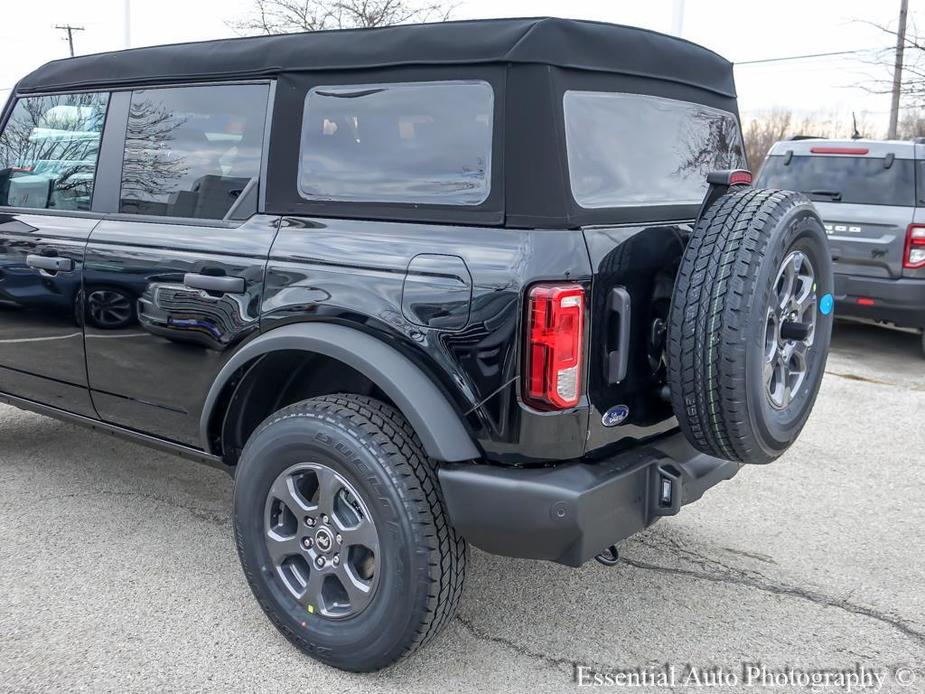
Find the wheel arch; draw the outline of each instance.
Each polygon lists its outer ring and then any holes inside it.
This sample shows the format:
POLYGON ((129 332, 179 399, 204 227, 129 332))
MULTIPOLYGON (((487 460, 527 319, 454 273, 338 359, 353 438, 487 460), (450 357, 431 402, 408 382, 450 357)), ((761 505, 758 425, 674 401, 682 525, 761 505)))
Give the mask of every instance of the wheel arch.
POLYGON ((436 460, 458 462, 479 458, 480 454, 461 417, 431 378, 409 359, 388 344, 364 332, 344 326, 327 323, 298 323, 276 328, 256 338, 241 348, 224 366, 214 381, 205 401, 200 420, 200 435, 204 449, 211 454, 216 452, 214 431, 222 426, 216 415, 224 416, 231 393, 237 385, 238 377, 261 358, 278 352, 297 351, 324 356, 339 362, 362 375, 383 392, 407 419, 418 435, 428 455, 436 460))

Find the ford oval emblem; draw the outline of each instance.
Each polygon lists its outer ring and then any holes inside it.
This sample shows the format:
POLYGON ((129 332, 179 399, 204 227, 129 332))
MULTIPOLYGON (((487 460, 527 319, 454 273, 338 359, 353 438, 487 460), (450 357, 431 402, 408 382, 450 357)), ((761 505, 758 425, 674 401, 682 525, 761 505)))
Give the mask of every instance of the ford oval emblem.
POLYGON ((623 404, 620 404, 612 407, 605 412, 602 417, 602 424, 606 427, 611 427, 616 426, 624 422, 629 415, 629 407, 623 404))

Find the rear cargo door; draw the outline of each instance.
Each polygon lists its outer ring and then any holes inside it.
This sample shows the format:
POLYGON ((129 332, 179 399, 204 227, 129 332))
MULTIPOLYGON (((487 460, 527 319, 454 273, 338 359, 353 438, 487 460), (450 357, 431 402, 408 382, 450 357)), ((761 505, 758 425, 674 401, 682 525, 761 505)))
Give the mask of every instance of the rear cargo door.
POLYGON ((588 367, 588 394, 591 407, 587 451, 600 450, 623 439, 644 439, 676 426, 666 392, 665 336, 668 313, 676 273, 692 220, 706 192, 706 174, 712 170, 743 168, 745 161, 737 118, 731 112, 699 103, 646 95, 609 92, 567 91, 564 97, 565 128, 571 193, 576 204, 584 210, 606 211, 607 217, 628 222, 584 227, 583 231, 593 269, 588 367))
POLYGON ((823 203, 816 201, 816 205, 824 221, 834 262, 833 270, 837 273, 896 279, 902 275, 903 258, 906 230, 912 221, 914 208, 902 206, 884 206, 823 203))
POLYGON ((787 150, 769 157, 762 168, 757 185, 761 187, 788 189, 803 192, 813 200, 824 222, 829 238, 836 273, 883 278, 899 278, 902 274, 906 231, 913 218, 915 207, 915 174, 911 148, 894 143, 872 143, 868 146, 850 147, 793 143, 799 151, 787 150))

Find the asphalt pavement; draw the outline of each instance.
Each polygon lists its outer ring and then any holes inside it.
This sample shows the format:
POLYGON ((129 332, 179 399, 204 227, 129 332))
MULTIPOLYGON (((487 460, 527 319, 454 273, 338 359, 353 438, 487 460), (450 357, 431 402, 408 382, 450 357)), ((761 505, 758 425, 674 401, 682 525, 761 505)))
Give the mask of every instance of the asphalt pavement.
POLYGON ((308 660, 275 631, 255 603, 239 568, 228 521, 233 481, 225 473, 3 405, 0 415, 0 692, 111 691, 493 692, 498 691, 561 692, 576 688, 575 677, 638 675, 644 686, 609 686, 610 691, 810 692, 793 679, 801 672, 883 673, 882 691, 925 692, 925 364, 918 336, 862 326, 839 325, 817 406, 799 442, 775 465, 747 468, 671 518, 621 544, 623 561, 612 569, 591 562, 579 569, 473 553, 459 617, 428 648, 386 671, 370 675, 346 674, 308 660), (724 685, 698 689, 682 684, 691 666, 703 684, 709 673, 724 685), (674 686, 658 684, 673 668, 674 686))

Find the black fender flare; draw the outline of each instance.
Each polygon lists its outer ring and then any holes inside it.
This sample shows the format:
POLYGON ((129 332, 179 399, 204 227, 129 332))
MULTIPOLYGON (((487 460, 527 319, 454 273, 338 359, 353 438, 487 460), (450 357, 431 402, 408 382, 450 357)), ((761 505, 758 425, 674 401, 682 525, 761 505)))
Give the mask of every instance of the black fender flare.
POLYGON ((434 382, 409 359, 382 341, 361 331, 344 326, 326 323, 297 323, 271 330, 248 342, 226 363, 216 378, 205 401, 200 420, 200 434, 205 450, 213 452, 208 431, 213 411, 226 384, 241 367, 257 357, 280 350, 301 350, 322 354, 342 362, 369 378, 391 399, 413 427, 429 456, 439 461, 456 462, 477 459, 480 455, 460 416, 434 382))

